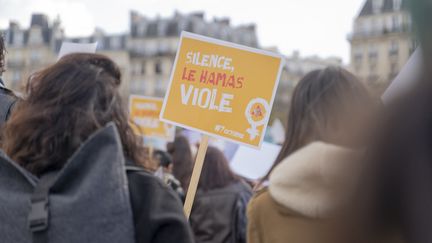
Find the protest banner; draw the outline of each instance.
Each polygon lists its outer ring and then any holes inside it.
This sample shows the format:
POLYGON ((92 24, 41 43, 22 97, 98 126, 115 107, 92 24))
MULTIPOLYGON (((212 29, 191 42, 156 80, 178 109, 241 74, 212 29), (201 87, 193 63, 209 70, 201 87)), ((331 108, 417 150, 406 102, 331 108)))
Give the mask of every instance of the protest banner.
POLYGON ((200 132, 204 135, 201 142, 194 168, 185 204, 185 213, 189 217, 195 195, 208 143, 209 136, 224 139, 255 148, 259 148, 263 140, 283 64, 282 56, 269 52, 197 35, 183 31, 181 38, 170 80, 169 87, 165 97, 161 115, 161 120, 175 125, 200 132))
POLYGON ((136 135, 143 136, 153 138, 159 138, 168 141, 174 141, 175 131, 175 126, 160 121, 159 117, 163 102, 163 99, 136 95, 131 95, 129 101, 129 108, 130 118, 133 123, 132 127, 136 135))

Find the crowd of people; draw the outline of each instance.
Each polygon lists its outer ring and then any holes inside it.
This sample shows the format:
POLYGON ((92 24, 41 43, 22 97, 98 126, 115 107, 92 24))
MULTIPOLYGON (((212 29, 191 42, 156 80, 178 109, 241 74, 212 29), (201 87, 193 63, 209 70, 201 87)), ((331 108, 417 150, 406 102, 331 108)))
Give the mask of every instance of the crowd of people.
MULTIPOLYGON (((1 126, 0 181, 0 234, 3 242, 126 242, 155 243, 159 242, 236 243, 276 243, 295 242, 299 243, 432 242, 432 234, 429 229, 432 224, 432 194, 430 190, 432 183, 432 145, 431 134, 432 118, 428 108, 432 98, 430 77, 426 71, 416 86, 385 106, 351 72, 339 67, 330 67, 308 73, 296 86, 287 111, 288 120, 285 141, 278 156, 269 172, 258 181, 251 182, 233 173, 223 152, 211 145, 207 150, 195 200, 189 220, 185 217, 182 207, 189 185, 194 163, 196 145, 180 134, 163 150, 150 151, 144 146, 141 138, 134 134, 119 90, 122 80, 120 70, 113 60, 98 54, 75 53, 63 57, 52 65, 31 75, 26 83, 26 93, 21 97, 15 96, 0 79, 0 122, 1 126)), ((3 41, 0 37, 0 73, 4 72, 6 53, 3 41)))

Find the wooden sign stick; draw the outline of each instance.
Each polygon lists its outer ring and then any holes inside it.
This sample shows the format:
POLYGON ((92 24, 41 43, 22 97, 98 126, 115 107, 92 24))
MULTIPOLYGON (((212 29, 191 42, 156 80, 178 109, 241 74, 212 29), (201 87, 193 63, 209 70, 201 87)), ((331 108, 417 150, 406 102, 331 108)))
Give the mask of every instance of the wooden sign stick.
POLYGON ((209 135, 203 135, 200 144, 193 170, 185 201, 184 208, 184 212, 187 218, 189 219, 192 208, 196 193, 201 173, 203 167, 204 161, 208 146, 209 139, 209 135))

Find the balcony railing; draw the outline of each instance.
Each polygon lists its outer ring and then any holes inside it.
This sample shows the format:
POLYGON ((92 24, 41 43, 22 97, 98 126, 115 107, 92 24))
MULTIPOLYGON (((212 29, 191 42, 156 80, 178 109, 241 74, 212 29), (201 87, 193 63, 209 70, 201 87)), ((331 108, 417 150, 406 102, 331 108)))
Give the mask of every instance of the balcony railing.
POLYGON ((365 31, 358 31, 353 33, 349 33, 347 37, 348 40, 350 40, 358 38, 377 37, 386 35, 390 34, 405 33, 411 33, 412 28, 408 25, 404 25, 398 28, 384 28, 379 30, 365 31))

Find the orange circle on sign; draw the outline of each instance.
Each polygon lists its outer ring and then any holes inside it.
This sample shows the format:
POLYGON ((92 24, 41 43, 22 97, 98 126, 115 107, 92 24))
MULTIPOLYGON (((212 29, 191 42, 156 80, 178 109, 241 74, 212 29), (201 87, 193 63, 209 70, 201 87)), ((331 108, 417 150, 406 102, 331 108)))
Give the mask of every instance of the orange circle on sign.
POLYGON ((259 103, 256 103, 252 105, 252 109, 250 111, 251 116, 252 120, 256 122, 260 121, 264 119, 266 114, 266 110, 263 104, 259 103))

